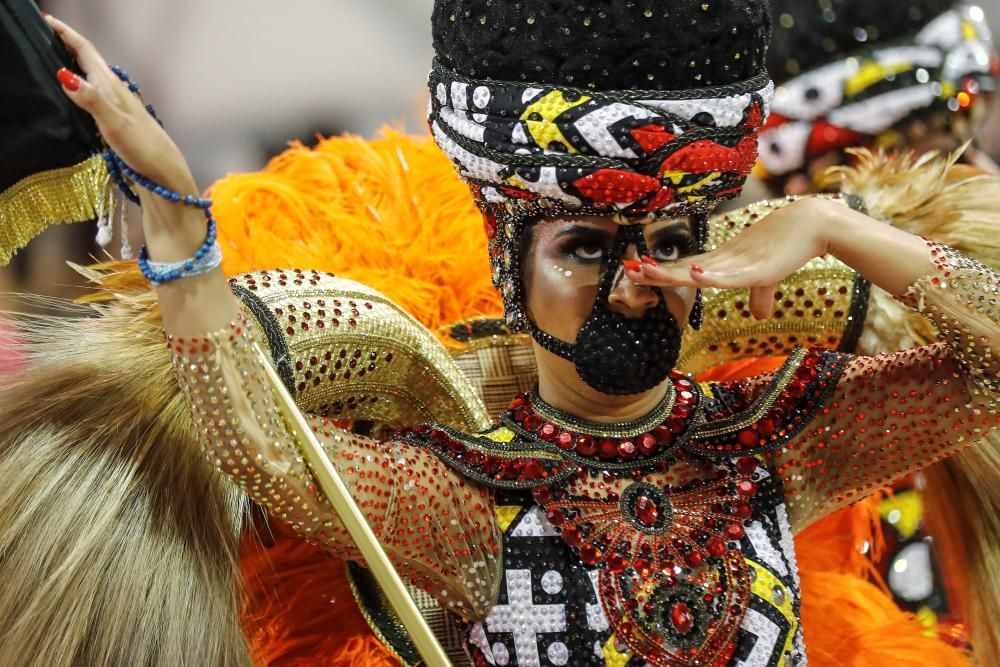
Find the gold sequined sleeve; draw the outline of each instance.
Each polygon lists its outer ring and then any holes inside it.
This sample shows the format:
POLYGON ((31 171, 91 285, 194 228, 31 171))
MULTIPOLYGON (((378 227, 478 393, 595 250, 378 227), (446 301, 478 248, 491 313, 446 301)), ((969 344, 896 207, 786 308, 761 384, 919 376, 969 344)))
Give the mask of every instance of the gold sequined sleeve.
MULTIPOLYGON (((499 582, 499 539, 490 491, 458 476, 429 452, 401 442, 382 442, 357 436, 338 428, 326 418, 309 416, 310 423, 368 521, 404 577, 433 594, 444 607, 466 617, 481 618, 494 600, 499 582)), ((358 560, 359 554, 298 454, 294 440, 280 415, 251 343, 262 338, 254 322, 241 311, 228 328, 197 338, 168 338, 182 390, 189 399, 208 459, 273 514, 292 525, 302 535, 344 558, 358 560)))
POLYGON ((932 244, 931 250, 938 272, 917 281, 901 299, 926 316, 939 331, 939 343, 891 354, 848 358, 839 379, 818 415, 800 435, 774 453, 776 470, 783 479, 792 526, 799 530, 815 520, 937 460, 950 456, 998 426, 997 402, 1000 391, 1000 363, 995 352, 1000 349, 1000 312, 997 301, 1000 290, 999 274, 949 249, 932 244))

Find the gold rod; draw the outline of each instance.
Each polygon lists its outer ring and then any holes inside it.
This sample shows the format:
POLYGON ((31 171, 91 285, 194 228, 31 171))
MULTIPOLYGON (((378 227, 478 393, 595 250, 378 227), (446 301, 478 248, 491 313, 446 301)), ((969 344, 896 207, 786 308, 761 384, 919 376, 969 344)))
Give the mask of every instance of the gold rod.
POLYGON ((275 393, 279 408, 296 438, 300 450, 321 488, 360 551, 368 567, 409 634, 427 667, 452 667, 449 659, 410 596, 403 582, 330 461, 308 423, 272 366, 270 357, 254 342, 254 347, 275 393))

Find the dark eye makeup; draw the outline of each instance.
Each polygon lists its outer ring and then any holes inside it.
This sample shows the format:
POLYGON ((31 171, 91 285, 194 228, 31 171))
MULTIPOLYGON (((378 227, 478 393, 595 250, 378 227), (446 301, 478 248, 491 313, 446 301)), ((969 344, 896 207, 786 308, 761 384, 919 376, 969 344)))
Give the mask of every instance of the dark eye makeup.
POLYGON ((594 228, 574 225, 572 227, 562 230, 556 237, 557 244, 556 249, 559 256, 578 263, 601 263, 605 261, 610 252, 614 239, 613 235, 594 228))
POLYGON ((647 240, 650 254, 654 260, 667 262, 675 261, 684 256, 692 254, 694 250, 694 239, 689 225, 683 221, 677 221, 654 231, 647 240))
MULTIPOLYGON (((571 224, 558 232, 554 238, 556 254, 561 258, 581 264, 600 264, 606 262, 613 246, 615 237, 614 233, 585 225, 571 224)), ((657 261, 670 262, 692 253, 693 239, 689 226, 683 220, 675 223, 665 226, 652 233, 647 241, 650 256, 657 261)))

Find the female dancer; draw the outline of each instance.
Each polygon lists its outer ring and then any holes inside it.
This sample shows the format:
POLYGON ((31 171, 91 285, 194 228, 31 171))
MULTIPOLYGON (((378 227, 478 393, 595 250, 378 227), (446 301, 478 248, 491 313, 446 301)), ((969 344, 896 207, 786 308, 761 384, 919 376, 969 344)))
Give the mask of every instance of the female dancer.
MULTIPOLYGON (((902 474, 953 452, 997 423, 987 404, 996 392, 995 275, 975 263, 827 200, 803 200, 776 211, 715 251, 681 262, 704 242, 705 209, 717 197, 736 193, 754 158, 754 133, 766 114, 767 81, 757 76, 767 19, 757 6, 723 4, 673 7, 666 26, 728 30, 737 11, 757 27, 724 64, 683 75, 694 92, 602 91, 606 69, 572 89, 563 81, 533 85, 528 75, 472 80, 487 59, 463 59, 442 29, 462 13, 438 6, 439 63, 432 74, 432 130, 472 186, 486 220, 495 272, 511 325, 529 329, 536 345, 539 386, 492 425, 475 399, 463 394, 447 361, 382 298, 362 286, 312 272, 262 272, 238 282, 250 312, 245 312, 213 265, 214 251, 199 212, 142 193, 149 259, 143 269, 156 283, 170 349, 211 461, 275 514, 330 549, 354 556, 341 527, 299 460, 248 345, 261 330, 301 404, 323 414, 359 418, 376 412, 390 385, 397 391, 397 423, 445 413, 464 430, 426 423, 379 442, 349 433, 319 415, 312 422, 400 569, 469 623, 470 652, 477 664, 791 664, 804 659, 791 532, 902 474), (799 349, 775 375, 704 389, 671 369, 680 345, 680 321, 699 321, 696 289, 750 287, 749 311, 767 316, 777 284, 812 258, 829 253, 932 318, 943 341, 919 350, 871 359, 799 349), (324 390, 344 381, 355 385, 350 401, 322 404, 324 390), (433 382, 437 393, 423 402, 399 390, 433 382)), ((195 192, 177 149, 88 44, 64 25, 53 22, 88 74, 87 81, 65 76, 67 94, 91 113, 124 164, 177 193, 195 192)), ((651 61, 642 78, 676 75, 651 61)), ((541 13, 526 25, 568 20, 541 13)), ((470 23, 487 27, 496 16, 488 12, 470 23)))

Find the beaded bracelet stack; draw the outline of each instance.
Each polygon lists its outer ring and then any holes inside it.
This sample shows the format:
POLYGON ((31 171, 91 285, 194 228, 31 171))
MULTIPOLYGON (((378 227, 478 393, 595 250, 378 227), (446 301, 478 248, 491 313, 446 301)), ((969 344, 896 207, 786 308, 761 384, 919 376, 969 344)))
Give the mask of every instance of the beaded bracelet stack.
MULTIPOLYGON (((114 150, 108 149, 103 156, 110 176, 127 199, 136 204, 140 203, 139 197, 131 187, 130 182, 139 186, 171 202, 204 210, 207 221, 207 232, 205 240, 190 258, 177 262, 156 262, 150 259, 145 245, 140 251, 137 263, 144 276, 154 285, 159 285, 182 278, 204 274, 218 267, 221 263, 222 256, 221 249, 217 242, 217 224, 211 214, 211 200, 190 195, 184 195, 161 186, 132 168, 114 150)), ((111 66, 112 70, 129 88, 133 93, 138 94, 139 85, 131 81, 127 73, 119 67, 111 66)), ((146 109, 155 120, 162 125, 152 106, 147 104, 146 109)))

